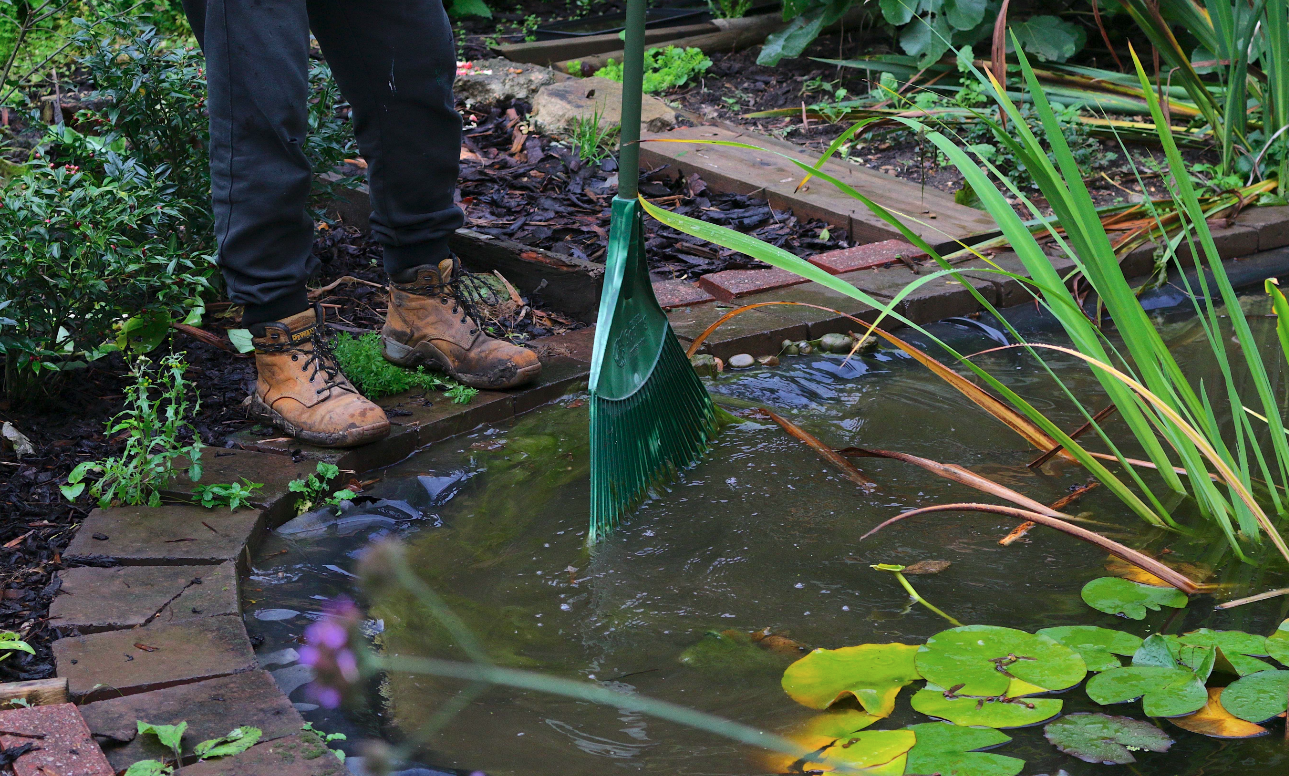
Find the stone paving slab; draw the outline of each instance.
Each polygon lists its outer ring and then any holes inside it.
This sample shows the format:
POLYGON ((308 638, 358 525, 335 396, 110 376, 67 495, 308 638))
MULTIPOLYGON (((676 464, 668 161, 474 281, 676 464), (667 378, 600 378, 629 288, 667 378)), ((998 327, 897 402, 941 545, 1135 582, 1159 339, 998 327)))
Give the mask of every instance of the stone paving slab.
MULTIPOLYGON (((265 487, 255 490, 254 501, 273 506, 289 493, 288 482, 307 476, 315 471, 316 463, 308 460, 295 461, 291 456, 247 450, 206 448, 201 459, 203 474, 201 480, 194 483, 185 476, 176 477, 162 494, 180 498, 188 498, 197 486, 215 484, 238 483, 244 479, 256 483, 262 483, 265 487)), ((268 518, 271 523, 277 515, 271 513, 268 518)))
POLYGON ((53 650, 58 676, 67 678, 72 696, 84 702, 134 694, 247 671, 256 668, 256 660, 240 616, 217 616, 173 624, 154 624, 134 629, 62 638, 53 643, 53 650))
POLYGON ((927 254, 906 241, 893 239, 858 245, 848 248, 821 253, 807 259, 812 264, 834 275, 865 269, 871 269, 901 263, 901 259, 913 262, 920 262, 928 258, 927 254))
MULTIPOLYGON (((1227 259, 1253 254, 1259 250, 1259 234, 1256 228, 1239 224, 1227 227, 1212 223, 1209 228, 1219 255, 1227 259)), ((1190 242, 1184 239, 1177 247, 1177 258, 1182 266, 1190 266, 1194 264, 1190 242)), ((1196 239, 1196 246, 1202 254, 1203 250, 1196 239)))
MULTIPOLYGON (((171 755, 153 736, 137 737, 136 719, 169 726, 186 720, 188 728, 183 738, 184 760, 191 758, 196 743, 224 735, 236 727, 249 725, 263 730, 263 741, 271 741, 299 733, 304 722, 298 712, 265 671, 256 670, 230 676, 118 698, 99 701, 80 707, 92 733, 101 744, 112 766, 120 771, 140 759, 158 759, 171 755)), ((264 776, 272 776, 273 771, 263 771, 264 776)))
POLYGON ((259 510, 243 509, 233 512, 225 508, 208 510, 198 506, 170 505, 159 507, 118 507, 94 509, 82 524, 64 554, 65 559, 74 561, 80 558, 106 557, 125 565, 198 565, 237 562, 246 558, 246 547, 258 534, 264 522, 259 510))
MULTIPOLYGON (((770 308, 778 315, 805 323, 807 327, 806 339, 816 339, 828 333, 846 333, 859 330, 861 326, 838 312, 870 322, 876 320, 879 312, 876 308, 833 289, 814 283, 809 283, 784 290, 741 300, 745 304, 763 301, 783 301, 817 305, 839 311, 832 312, 797 306, 777 306, 770 308)), ((901 324, 888 317, 884 322, 884 328, 895 328, 901 324)))
POLYGON ((60 571, 61 587, 50 608, 49 618, 57 631, 64 635, 74 632, 85 634, 138 627, 153 621, 171 623, 209 616, 240 613, 237 576, 234 564, 225 563, 215 566, 124 566, 112 568, 81 567, 60 571))
MULTIPOLYGON (((808 325, 804 321, 789 317, 779 312, 780 307, 755 309, 734 318, 716 330, 704 343, 700 351, 727 360, 730 356, 741 353, 760 355, 778 352, 781 342, 786 339, 799 340, 808 337, 808 325)), ((684 308, 674 311, 668 316, 675 333, 686 346, 709 326, 738 305, 710 304, 684 308)))
MULTIPOLYGON (((946 275, 927 281, 905 296, 897 307, 902 314, 914 323, 927 323, 949 317, 967 315, 981 308, 965 283, 969 283, 991 303, 997 303, 997 290, 992 282, 966 273, 969 263, 962 266, 964 273, 958 280, 946 275)), ((877 270, 865 270, 838 276, 848 282, 876 297, 892 300, 909 284, 933 274, 937 268, 929 267, 917 274, 902 266, 893 266, 877 270)))
POLYGON ((347 772, 345 767, 335 755, 318 742, 317 737, 305 734, 258 744, 236 756, 206 761, 183 768, 185 776, 344 776, 347 772))
POLYGON ((550 357, 566 357, 585 362, 589 364, 592 359, 595 334, 595 326, 590 326, 571 331, 561 334, 535 339, 529 342, 530 347, 544 359, 550 357))
POLYGON ((27 744, 36 745, 31 751, 18 757, 13 766, 15 776, 111 776, 115 771, 91 737, 91 732, 81 714, 72 703, 0 711, 0 727, 5 733, 0 735, 0 748, 9 749, 27 744), (42 736, 33 739, 20 734, 24 733, 42 736))
POLYGON ((514 394, 513 399, 513 414, 519 415, 537 408, 548 403, 573 390, 584 389, 589 376, 589 362, 565 357, 548 357, 543 360, 543 368, 537 382, 514 394))
POLYGON ((665 280, 652 283, 654 294, 663 310, 715 301, 714 297, 694 283, 681 280, 665 280))
POLYGON ((1237 219, 1238 224, 1255 229, 1258 234, 1258 251, 1265 251, 1289 245, 1289 206, 1248 208, 1237 219))

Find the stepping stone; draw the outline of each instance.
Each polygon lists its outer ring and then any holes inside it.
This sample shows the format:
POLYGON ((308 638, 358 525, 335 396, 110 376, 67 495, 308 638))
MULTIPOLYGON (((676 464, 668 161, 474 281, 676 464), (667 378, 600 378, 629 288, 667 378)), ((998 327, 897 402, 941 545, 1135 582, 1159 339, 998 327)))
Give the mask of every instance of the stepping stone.
POLYGON ((748 270, 728 270, 702 276, 698 282, 699 288, 721 301, 733 301, 737 298, 809 282, 808 280, 794 273, 777 268, 748 270))
POLYGON ((654 293, 660 305, 664 310, 714 301, 714 297, 694 283, 680 280, 655 281, 652 285, 654 293))
MULTIPOLYGON (((107 758, 115 769, 121 770, 141 759, 159 759, 173 755, 152 736, 137 736, 136 720, 168 725, 185 721, 189 724, 182 741, 185 760, 190 758, 197 743, 224 735, 238 726, 255 726, 263 731, 263 742, 299 734, 303 724, 301 717, 267 672, 257 670, 226 677, 87 704, 80 709, 92 733, 102 745, 107 758)), ((260 773, 270 776, 276 771, 266 770, 260 773)))
POLYGON ((138 627, 152 622, 173 623, 210 616, 240 614, 237 578, 234 563, 226 563, 215 566, 126 566, 111 568, 81 567, 60 571, 61 587, 50 608, 50 621, 64 635, 74 631, 84 634, 138 627))
POLYGON ((69 560, 90 559, 110 559, 124 565, 198 565, 236 562, 243 558, 243 549, 251 539, 257 539, 264 522, 258 510, 244 509, 231 513, 228 509, 208 510, 198 506, 169 505, 160 507, 118 507, 94 509, 80 527, 63 556, 69 560))
MULTIPOLYGON (((164 495, 182 499, 190 497, 196 487, 203 485, 241 483, 244 479, 254 483, 260 483, 265 486, 255 490, 252 500, 258 504, 275 505, 277 512, 291 510, 292 503, 280 503, 289 494, 288 482, 315 473, 316 463, 308 460, 294 461, 290 455, 260 452, 249 450, 206 448, 201 457, 203 472, 200 481, 194 483, 185 475, 174 478, 163 492, 164 495)), ((210 511, 228 512, 226 507, 210 511)), ((269 515, 271 523, 276 515, 269 515)))
POLYGON ((541 359, 543 366, 542 371, 536 381, 513 393, 513 413, 519 415, 528 412, 555 400, 572 390, 585 389, 589 376, 589 362, 560 356, 550 356, 541 359))
POLYGON ((235 756, 205 761, 182 769, 185 776, 344 776, 347 772, 343 763, 315 737, 306 733, 266 743, 260 743, 235 756))
POLYGON ((58 676, 67 678, 72 696, 84 703, 110 697, 130 695, 252 670, 256 667, 256 660, 240 617, 224 615, 174 624, 154 624, 134 629, 63 638, 52 644, 58 676))
POLYGON ((870 269, 902 263, 901 259, 916 263, 924 261, 929 258, 924 251, 903 240, 884 240, 818 254, 806 260, 833 275, 865 269, 870 269))
POLYGON ((528 64, 521 65, 504 58, 494 58, 474 61, 457 75, 453 84, 453 92, 456 99, 463 100, 468 106, 478 102, 489 105, 514 100, 530 102, 540 88, 555 82, 556 72, 544 66, 528 64))
MULTIPOLYGON (((774 208, 789 209, 801 220, 816 218, 845 231, 854 242, 871 242, 902 238, 900 231, 871 213, 859 200, 849 197, 821 178, 812 179, 802 191, 795 190, 806 173, 779 153, 813 166, 819 156, 784 141, 750 132, 706 125, 645 134, 640 153, 642 168, 653 169, 667 164, 669 174, 687 176, 696 172, 714 190, 764 197, 774 208), (647 142, 659 139, 699 139, 746 143, 767 150, 757 151, 734 147, 666 142, 647 142)), ((906 227, 938 249, 963 238, 995 234, 999 231, 993 219, 985 212, 957 204, 952 195, 858 165, 832 160, 825 164, 823 170, 892 211, 907 215, 899 218, 906 227)))
POLYGON ((27 744, 35 744, 32 750, 18 757, 13 766, 16 776, 110 776, 116 772, 92 738, 90 729, 75 706, 69 703, 64 704, 0 711, 0 731, 0 747, 7 750, 27 744), (41 738, 26 737, 24 732, 41 738))

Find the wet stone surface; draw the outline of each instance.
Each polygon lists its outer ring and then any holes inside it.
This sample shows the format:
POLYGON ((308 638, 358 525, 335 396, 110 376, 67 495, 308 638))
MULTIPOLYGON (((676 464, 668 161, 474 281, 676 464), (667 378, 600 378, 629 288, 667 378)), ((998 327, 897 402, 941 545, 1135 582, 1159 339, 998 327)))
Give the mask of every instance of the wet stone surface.
POLYGON ((347 773, 343 764, 319 742, 316 736, 302 734, 266 743, 261 743, 236 756, 203 762, 184 768, 184 773, 190 776, 342 776, 347 773))
MULTIPOLYGON (((269 741, 299 733, 303 723, 299 714, 265 671, 250 671, 241 674, 120 698, 114 698, 84 705, 81 710, 90 729, 114 768, 120 770, 141 759, 159 759, 170 754, 153 736, 138 737, 135 720, 142 719, 155 724, 174 724, 187 720, 188 728, 183 740, 185 758, 190 757, 196 743, 224 735, 234 728, 247 725, 260 728, 263 732, 262 741, 269 741)), ((270 776, 276 771, 266 770, 260 773, 270 776)))
POLYGON ((30 751, 18 757, 13 766, 16 776, 111 776, 114 770, 91 737, 89 729, 75 706, 71 703, 4 711, 0 711, 0 748, 6 750, 31 745, 30 751), (28 737, 21 734, 31 734, 40 738, 28 737))
POLYGON ((53 649, 58 675, 68 679, 70 694, 83 702, 138 693, 247 671, 256 667, 255 657, 240 618, 236 616, 220 616, 174 624, 155 624, 134 629, 63 638, 54 643, 53 649))
POLYGON ((155 508, 145 507, 117 507, 93 510, 80 528, 64 556, 67 560, 107 558, 125 565, 178 565, 215 564, 239 560, 246 543, 253 537, 261 521, 260 511, 247 509, 231 512, 227 509, 209 510, 196 506, 172 505, 155 508))
POLYGON ((111 568, 81 567, 60 572, 61 588, 50 609, 50 617, 59 632, 85 634, 137 627, 151 622, 174 623, 196 618, 239 613, 236 571, 232 562, 215 566, 126 566, 111 568))
POLYGON ((181 498, 189 496, 200 485, 239 483, 247 481, 265 486, 255 490, 251 500, 257 503, 273 504, 288 494, 288 482, 313 473, 315 466, 314 462, 306 460, 296 461, 289 455, 234 449, 208 450, 204 451, 201 460, 203 471, 201 481, 194 483, 186 477, 176 477, 165 492, 181 498))

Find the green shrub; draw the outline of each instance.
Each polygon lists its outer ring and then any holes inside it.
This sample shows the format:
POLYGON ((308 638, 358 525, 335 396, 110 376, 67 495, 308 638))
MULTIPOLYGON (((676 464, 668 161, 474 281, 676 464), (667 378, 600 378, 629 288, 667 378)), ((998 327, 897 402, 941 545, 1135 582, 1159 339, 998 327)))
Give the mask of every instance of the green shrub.
MULTIPOLYGON (((688 48, 682 49, 668 45, 665 49, 651 48, 644 53, 644 68, 643 91, 647 93, 661 92, 674 87, 682 86, 694 77, 703 73, 712 65, 711 61, 699 48, 688 48)), ((623 77, 622 66, 610 58, 605 66, 596 72, 598 76, 621 82, 623 77)))
POLYGON ((431 390, 443 390, 454 403, 466 404, 477 394, 477 390, 460 384, 450 378, 428 372, 422 367, 412 370, 396 366, 385 359, 381 351, 381 339, 379 333, 371 332, 356 338, 348 334, 341 334, 337 339, 334 346, 337 359, 344 373, 361 393, 369 398, 376 398, 393 395, 414 389, 431 390))

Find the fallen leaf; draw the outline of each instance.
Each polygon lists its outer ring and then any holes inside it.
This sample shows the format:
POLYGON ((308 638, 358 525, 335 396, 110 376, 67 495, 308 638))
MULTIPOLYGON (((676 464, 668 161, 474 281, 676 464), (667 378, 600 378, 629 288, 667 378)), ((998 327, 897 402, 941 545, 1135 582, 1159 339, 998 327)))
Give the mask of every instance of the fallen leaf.
POLYGON ((145 652, 151 653, 159 650, 159 648, 141 643, 136 642, 133 646, 138 649, 145 652))
POLYGON ((1187 731, 1215 738, 1233 739, 1257 737, 1270 733, 1267 729, 1259 725, 1235 717, 1222 706, 1220 698, 1224 688, 1212 687, 1207 690, 1208 700, 1205 706, 1194 714, 1170 719, 1173 724, 1187 731))
POLYGON ((903 569, 902 573, 906 575, 926 575, 937 574, 949 567, 951 562, 943 560, 922 560, 907 566, 903 569))
POLYGON ((4 443, 13 449, 16 456, 20 459, 24 456, 35 455, 35 448, 27 437, 19 431, 10 422, 6 421, 0 427, 0 437, 3 437, 4 443))

